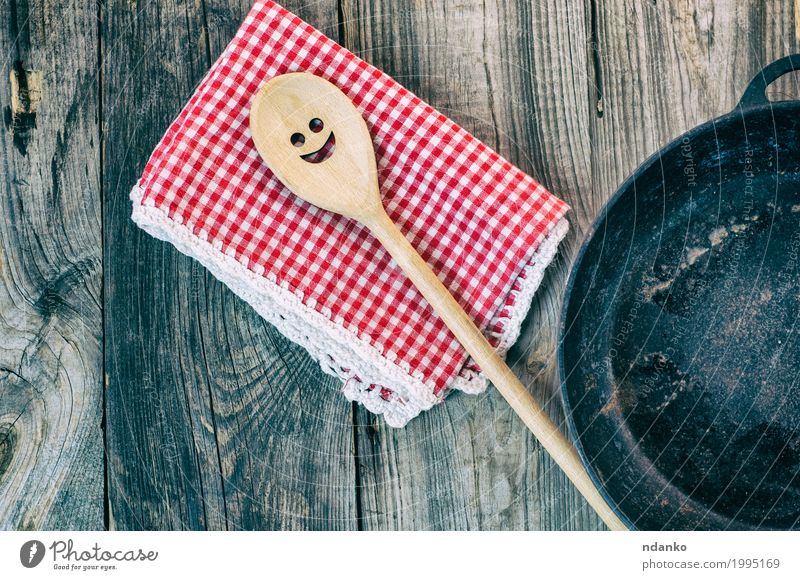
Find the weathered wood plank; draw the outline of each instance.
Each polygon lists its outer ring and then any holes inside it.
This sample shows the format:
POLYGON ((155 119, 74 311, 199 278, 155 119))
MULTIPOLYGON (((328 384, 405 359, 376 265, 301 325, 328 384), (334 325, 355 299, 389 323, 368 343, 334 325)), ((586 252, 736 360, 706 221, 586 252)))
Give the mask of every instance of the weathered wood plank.
MULTIPOLYGON (((227 336, 227 347, 206 349, 210 369, 216 369, 217 379, 211 390, 223 472, 229 527, 252 529, 354 529, 356 525, 355 465, 352 438, 352 407, 341 394, 341 381, 324 374, 301 347, 287 340, 215 281, 207 285, 215 297, 206 303, 214 306, 208 324, 210 336, 227 336)), ((222 0, 205 0, 211 55, 220 54, 236 31, 252 4, 249 0, 233 3, 222 0)), ((336 2, 282 2, 287 7, 334 39, 339 35, 336 2)))
MULTIPOLYGON (((774 59, 798 51, 793 1, 737 2, 719 1, 699 3, 684 1, 642 3, 632 6, 624 2, 597 3, 598 47, 603 80, 602 89, 605 114, 595 120, 593 131, 595 144, 593 162, 595 183, 602 191, 599 198, 607 198, 621 181, 649 155, 685 131, 709 119, 726 113, 733 109, 751 78, 774 59)), ((788 99, 797 85, 797 77, 787 78, 773 88, 771 93, 788 99)))
MULTIPOLYGON (((588 17, 582 2, 433 2, 343 1, 345 41, 348 46, 410 88, 569 201, 574 207, 572 218, 580 228, 590 221, 597 209, 585 196, 591 192, 588 36, 588 17)), ((360 490, 364 528, 543 529, 597 528, 603 526, 497 393, 492 390, 478 397, 456 396, 415 420, 402 431, 392 430, 360 408, 356 428, 360 470, 360 490)), ((534 306, 524 338, 508 358, 557 421, 564 420, 554 381, 554 352, 558 305, 567 270, 563 262, 552 266, 534 306)))
MULTIPOLYGON (((138 230, 131 221, 128 194, 153 147, 244 17, 250 2, 163 2, 132 5, 125 0, 107 2, 102 36, 112 40, 103 50, 104 171, 106 284, 107 400, 109 464, 108 475, 112 527, 119 529, 294 529, 355 527, 354 463, 352 457, 352 408, 338 393, 340 382, 323 374, 301 348, 288 342, 196 263, 138 230)), ((336 31, 336 5, 324 1, 300 13, 321 28, 336 31)))
POLYGON ((4 57, 0 80, 0 91, 7 129, 0 139, 0 383, 0 529, 98 529, 103 527, 102 343, 98 103, 96 5, 75 0, 60 3, 57 10, 51 1, 0 0, 3 25, 0 29, 0 54, 4 57))
POLYGON ((604 115, 595 119, 593 170, 599 197, 604 200, 615 190, 617 185, 648 156, 688 129, 732 109, 747 83, 763 61, 763 15, 758 2, 667 2, 631 4, 620 1, 596 3, 599 60, 602 71, 602 90, 604 115))
MULTIPOLYGON (((768 0, 764 5, 763 56, 762 65, 766 65, 773 60, 787 55, 800 53, 800 0, 768 0)), ((767 95, 774 100, 781 100, 800 99, 800 73, 795 72, 782 78, 768 88, 767 95)))

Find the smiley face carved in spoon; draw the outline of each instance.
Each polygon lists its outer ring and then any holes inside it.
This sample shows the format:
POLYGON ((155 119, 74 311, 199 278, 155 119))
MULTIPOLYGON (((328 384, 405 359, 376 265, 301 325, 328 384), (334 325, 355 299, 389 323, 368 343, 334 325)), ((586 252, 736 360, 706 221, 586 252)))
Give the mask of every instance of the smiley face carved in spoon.
MULTIPOLYGON (((300 157, 307 162, 312 163, 320 163, 328 159, 335 149, 335 136, 333 131, 329 131, 327 136, 320 147, 314 148, 318 140, 307 138, 305 134, 301 132, 293 133, 290 138, 291 143, 298 149, 300 157), (305 152, 311 149, 313 149, 309 152, 305 152)), ((326 124, 319 118, 315 117, 309 121, 308 128, 312 134, 322 134, 326 124)))
POLYGON ((291 190, 314 205, 357 219, 370 215, 378 208, 382 209, 372 140, 364 118, 347 96, 337 87, 323 78, 307 73, 289 73, 272 78, 259 91, 252 101, 250 113, 250 129, 257 149, 275 176, 291 190))

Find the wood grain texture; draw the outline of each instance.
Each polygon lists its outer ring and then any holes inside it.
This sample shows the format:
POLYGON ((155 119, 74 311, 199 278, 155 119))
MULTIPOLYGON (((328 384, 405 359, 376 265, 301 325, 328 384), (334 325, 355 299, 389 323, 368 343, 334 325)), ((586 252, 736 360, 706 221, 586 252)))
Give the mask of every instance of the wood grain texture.
MULTIPOLYGON (((599 62, 602 72, 602 93, 606 114, 595 119, 593 131, 595 147, 592 162, 595 183, 606 189, 599 196, 605 198, 643 160, 668 142, 694 126, 732 110, 754 75, 772 61, 798 50, 798 40, 794 34, 793 6, 791 2, 733 2, 725 0, 699 3, 683 1, 640 3, 633 7, 623 1, 596 3, 599 62)), ((783 98, 796 96, 797 77, 783 79, 770 89, 770 94, 782 93, 783 98)))
POLYGON ((91 529, 103 526, 102 343, 99 166, 96 59, 97 43, 96 6, 75 0, 63 3, 63 14, 54 12, 52 3, 42 0, 1 0, 0 9, 4 22, 0 30, 0 56, 3 60, 0 91, 7 129, 0 139, 0 365, 0 529, 91 529))
MULTIPOLYGON (((110 526, 117 529, 282 529, 349 528, 355 526, 354 463, 352 459, 352 408, 339 394, 340 383, 324 374, 299 346, 292 345, 196 263, 138 230, 130 219, 129 193, 155 144, 246 15, 247 3, 148 2, 136 7, 124 0, 105 4, 103 37, 115 40, 103 50, 104 193, 105 209, 107 415, 108 419, 110 526)), ((333 3, 317 3, 309 18, 322 28, 337 19, 333 3)))

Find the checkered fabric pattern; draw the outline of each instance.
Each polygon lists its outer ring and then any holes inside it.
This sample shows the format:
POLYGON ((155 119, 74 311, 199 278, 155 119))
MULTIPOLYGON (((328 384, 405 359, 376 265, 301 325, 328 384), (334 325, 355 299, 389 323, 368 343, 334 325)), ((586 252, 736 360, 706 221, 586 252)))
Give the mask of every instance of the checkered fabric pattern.
POLYGON ((310 205, 291 194, 269 171, 254 147, 247 122, 251 100, 266 80, 286 72, 307 71, 330 80, 348 95, 365 118, 373 138, 385 210, 496 347, 502 350, 513 339, 506 324, 518 301, 532 264, 542 265, 540 248, 567 211, 567 206, 530 177, 386 75, 365 62, 283 8, 270 1, 259 1, 154 151, 133 194, 135 220, 146 229, 201 260, 248 301, 255 304, 263 297, 276 298, 257 310, 283 330, 287 319, 295 321, 290 337, 304 344, 326 369, 346 379, 348 397, 366 401, 371 409, 387 414, 390 424, 400 424, 437 401, 452 387, 474 392, 486 386, 464 349, 370 233, 355 222, 310 205), (298 321, 310 330, 297 332, 298 321))

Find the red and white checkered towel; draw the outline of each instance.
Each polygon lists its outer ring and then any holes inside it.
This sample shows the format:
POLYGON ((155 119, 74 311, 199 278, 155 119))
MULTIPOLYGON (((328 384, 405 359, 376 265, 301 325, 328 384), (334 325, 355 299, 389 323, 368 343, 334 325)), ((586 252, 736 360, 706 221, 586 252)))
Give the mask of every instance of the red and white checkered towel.
POLYGON ((156 148, 132 194, 134 221, 145 230, 198 260, 289 338, 303 345, 327 371, 344 378, 344 395, 385 416, 388 425, 399 426, 443 399, 451 388, 476 394, 486 388, 485 379, 452 334, 368 231, 353 221, 312 206, 294 196, 270 172, 255 149, 248 126, 249 104, 261 85, 275 75, 306 70, 327 79, 343 90, 365 117, 373 139, 383 200, 390 216, 501 353, 514 342, 538 284, 567 229, 565 204, 470 134, 394 81, 272 1, 258 1, 237 33, 156 148))

